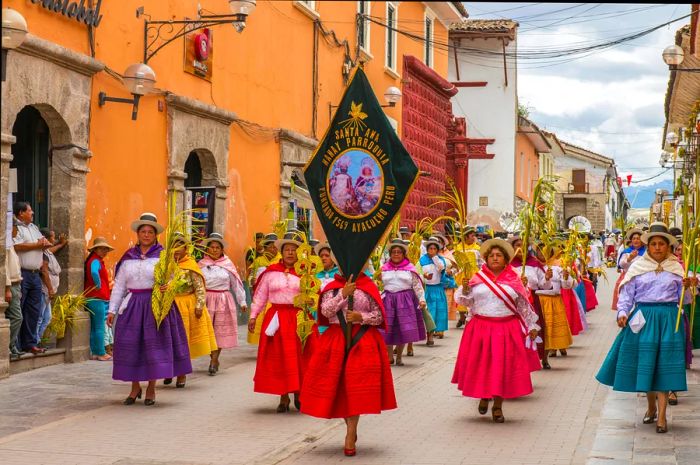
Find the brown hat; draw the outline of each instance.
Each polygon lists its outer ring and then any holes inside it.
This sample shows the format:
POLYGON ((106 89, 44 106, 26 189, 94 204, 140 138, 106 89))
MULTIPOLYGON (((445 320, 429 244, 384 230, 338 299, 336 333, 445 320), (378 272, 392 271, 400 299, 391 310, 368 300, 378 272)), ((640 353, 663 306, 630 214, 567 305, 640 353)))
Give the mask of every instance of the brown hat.
POLYGON ((91 251, 99 247, 103 247, 109 249, 110 251, 114 250, 114 247, 113 247, 108 243, 104 237, 95 237, 93 241, 93 245, 87 249, 87 250, 91 251))

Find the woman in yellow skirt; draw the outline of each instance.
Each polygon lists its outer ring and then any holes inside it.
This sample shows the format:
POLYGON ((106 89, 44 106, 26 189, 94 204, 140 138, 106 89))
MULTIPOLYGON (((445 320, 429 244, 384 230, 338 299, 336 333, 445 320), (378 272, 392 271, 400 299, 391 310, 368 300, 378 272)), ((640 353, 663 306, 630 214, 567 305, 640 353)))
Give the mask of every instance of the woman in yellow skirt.
MULTIPOLYGON (((193 359, 210 354, 218 349, 212 321, 206 307, 206 291, 204 278, 202 272, 194 258, 189 255, 187 250, 188 242, 183 236, 177 239, 174 257, 180 269, 184 271, 184 282, 175 298, 175 303, 181 315, 186 332, 191 359, 193 359)), ((185 388, 186 376, 177 376, 176 388, 185 388)), ((172 383, 172 378, 167 378, 163 383, 168 384, 172 383)))
POLYGON ((545 335, 544 339, 545 351, 553 351, 560 350, 564 354, 573 342, 572 334, 569 325, 563 299, 561 295, 561 289, 572 289, 575 283, 573 279, 568 272, 558 265, 552 265, 547 268, 551 269, 551 279, 547 282, 552 284, 550 289, 537 290, 536 293, 539 297, 540 302, 544 319, 545 335))

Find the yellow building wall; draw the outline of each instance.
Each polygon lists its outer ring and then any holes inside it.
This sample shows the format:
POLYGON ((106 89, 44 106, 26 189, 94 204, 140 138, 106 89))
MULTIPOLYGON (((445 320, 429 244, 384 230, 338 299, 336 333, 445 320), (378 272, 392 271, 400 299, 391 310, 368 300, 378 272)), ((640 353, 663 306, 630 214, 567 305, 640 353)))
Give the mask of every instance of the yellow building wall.
MULTIPOLYGON (((90 149, 93 154, 87 179, 86 232, 92 236, 106 236, 118 250, 108 260, 112 265, 135 238, 128 225, 142 212, 151 211, 164 221, 166 215, 168 160, 166 133, 167 123, 164 95, 168 92, 192 98, 236 113, 238 117, 270 129, 290 129, 310 137, 321 138, 329 122, 328 105, 338 105, 344 89, 342 74, 344 48, 335 45, 332 37, 319 33, 318 48, 317 134, 312 133, 313 20, 290 1, 258 1, 256 11, 248 18, 246 30, 239 34, 229 25, 213 26, 213 78, 211 83, 183 72, 183 39, 178 39, 161 50, 148 63, 156 73, 159 94, 141 98, 137 121, 131 121, 131 106, 108 102, 103 108, 98 106, 98 94, 102 91, 113 97, 130 98, 125 86, 103 71, 93 77, 91 115, 84 115, 90 126, 90 149)), ((225 236, 229 244, 229 254, 240 267, 244 248, 252 243, 254 231, 269 232, 275 213, 271 203, 280 199, 280 147, 270 131, 252 138, 234 123, 231 127, 229 150, 229 182, 225 236)), ((102 21, 94 32, 95 58, 121 74, 128 65, 143 61, 144 35, 144 17, 136 18, 136 9, 142 5, 152 20, 195 18, 197 5, 214 14, 228 14, 230 10, 226 0, 163 0, 148 2, 140 0, 102 1, 102 21)), ((2 5, 20 11, 27 21, 30 33, 85 55, 90 55, 87 26, 25 0, 6 0, 2 5)), ((353 60, 356 55, 356 1, 315 2, 318 16, 326 30, 333 30, 339 41, 347 40, 353 60)), ((402 87, 401 79, 385 71, 386 28, 376 24, 370 24, 370 51, 374 58, 365 63, 365 70, 380 101, 384 103, 383 93, 388 86, 402 87)), ((421 2, 398 2, 398 28, 423 35, 425 7, 421 2)), ((397 33, 396 71, 401 74, 403 54, 424 58, 423 43, 397 33)), ((435 47, 433 68, 442 76, 447 76, 447 52, 435 47)), ((434 41, 447 43, 447 30, 439 20, 434 21, 434 41)), ((371 2, 370 15, 384 19, 386 12, 386 2, 371 2)), ((386 110, 387 115, 398 121, 400 133, 401 103, 386 110)))

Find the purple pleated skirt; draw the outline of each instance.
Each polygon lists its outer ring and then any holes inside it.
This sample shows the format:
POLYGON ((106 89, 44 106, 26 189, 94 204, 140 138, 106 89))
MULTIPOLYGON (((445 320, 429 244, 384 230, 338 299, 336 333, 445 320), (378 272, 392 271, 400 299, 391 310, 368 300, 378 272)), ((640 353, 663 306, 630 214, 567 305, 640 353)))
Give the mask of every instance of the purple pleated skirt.
POLYGON ((426 331, 422 313, 419 307, 419 303, 412 289, 396 292, 384 292, 383 301, 385 308, 387 331, 380 331, 386 344, 391 345, 395 345, 416 342, 426 339, 426 331))
POLYGON ((186 333, 180 314, 174 304, 159 328, 157 328, 151 305, 151 289, 132 291, 128 304, 123 313, 118 316, 114 332, 113 357, 113 379, 123 381, 144 381, 175 377, 188 374, 192 372, 186 333))

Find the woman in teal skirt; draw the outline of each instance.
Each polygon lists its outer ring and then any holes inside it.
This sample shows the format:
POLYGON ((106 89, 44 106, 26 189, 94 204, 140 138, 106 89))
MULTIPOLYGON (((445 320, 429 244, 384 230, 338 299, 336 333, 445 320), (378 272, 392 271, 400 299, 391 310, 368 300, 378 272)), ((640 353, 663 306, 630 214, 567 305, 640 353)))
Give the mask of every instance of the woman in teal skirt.
POLYGON ((667 433, 666 409, 669 391, 687 391, 685 368, 685 334, 682 320, 679 330, 675 331, 678 306, 682 289, 693 284, 694 278, 683 278, 683 269, 670 248, 677 242, 663 223, 652 223, 648 232, 641 237, 648 248, 646 254, 632 264, 620 285, 620 296, 618 302, 617 324, 622 328, 596 377, 599 382, 611 386, 617 391, 647 393, 648 407, 642 423, 649 424, 656 422, 656 433, 667 433))
POLYGON ((424 243, 427 253, 422 256, 419 261, 423 275, 425 286, 425 298, 429 312, 436 325, 434 331, 428 331, 427 336, 427 346, 433 346, 433 334, 441 339, 444 337, 444 333, 448 328, 448 305, 443 282, 445 278, 447 265, 446 260, 438 254, 441 247, 441 242, 435 237, 431 237, 424 243))

